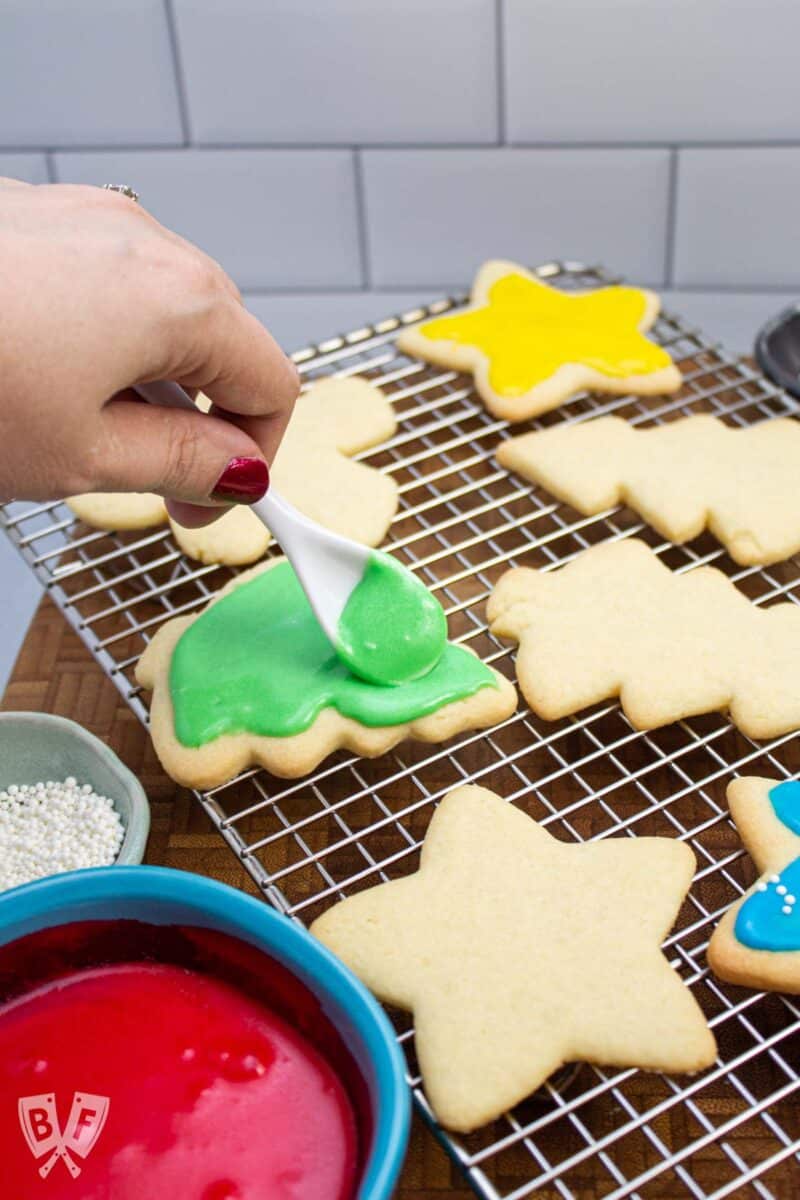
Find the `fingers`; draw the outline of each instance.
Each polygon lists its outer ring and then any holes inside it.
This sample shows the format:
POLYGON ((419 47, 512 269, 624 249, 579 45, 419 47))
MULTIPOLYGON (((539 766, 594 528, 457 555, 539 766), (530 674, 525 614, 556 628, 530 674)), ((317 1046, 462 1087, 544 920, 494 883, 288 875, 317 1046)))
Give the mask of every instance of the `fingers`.
POLYGON ((157 407, 131 399, 117 398, 107 404, 101 415, 100 434, 95 443, 90 472, 92 488, 96 490, 153 492, 179 500, 202 504, 252 503, 263 495, 268 485, 268 468, 258 445, 246 432, 229 422, 183 410, 157 407))
POLYGON ((265 416, 242 416, 214 404, 210 411, 217 418, 235 425, 246 433, 258 446, 269 463, 273 462, 290 417, 290 412, 284 411, 265 416))
POLYGON ((166 507, 171 518, 181 526, 189 529, 202 527, 212 523, 227 511, 227 507, 204 505, 198 505, 166 498, 166 507))
POLYGON ((207 262, 189 286, 195 288, 193 304, 181 303, 184 315, 173 324, 165 361, 161 365, 161 377, 173 379, 185 386, 201 389, 217 407, 242 417, 268 419, 269 425, 263 427, 266 453, 272 454, 288 421, 299 391, 299 378, 296 368, 261 323, 244 308, 217 277, 212 265, 207 276, 203 277, 207 262))
MULTIPOLYGON (((214 405, 210 411, 218 420, 226 421, 243 430, 258 446, 268 462, 272 462, 283 434, 286 421, 281 417, 251 418, 238 416, 214 405)), ((225 510, 218 507, 201 506, 183 501, 175 500, 167 497, 167 508, 172 519, 187 528, 198 528, 211 523, 219 517, 225 510)))
POLYGON ((299 392, 299 376, 296 368, 262 324, 244 308, 238 288, 218 263, 183 238, 163 227, 140 206, 117 193, 88 188, 76 190, 76 206, 98 205, 112 223, 126 223, 137 230, 135 262, 129 265, 131 300, 145 320, 137 343, 144 353, 135 378, 121 379, 119 388, 157 379, 172 379, 188 389, 201 389, 220 410, 257 421, 250 431, 269 462, 274 456, 299 392))
POLYGON ((212 271, 216 274, 219 285, 234 299, 240 304, 243 304, 241 293, 238 287, 217 261, 180 235, 163 225, 158 225, 159 230, 174 246, 182 251, 187 255, 195 257, 199 256, 212 271))

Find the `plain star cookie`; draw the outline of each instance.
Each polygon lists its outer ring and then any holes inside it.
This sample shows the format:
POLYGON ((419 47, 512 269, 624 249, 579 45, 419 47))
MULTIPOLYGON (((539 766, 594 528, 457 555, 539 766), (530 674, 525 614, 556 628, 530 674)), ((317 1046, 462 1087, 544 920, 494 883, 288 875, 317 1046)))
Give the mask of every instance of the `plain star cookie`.
POLYGON ((403 329, 396 343, 405 352, 440 365, 474 374, 477 390, 490 413, 510 421, 524 420, 556 407, 584 389, 622 394, 670 393, 681 387, 681 374, 666 351, 643 336, 656 320, 660 305, 658 295, 645 289, 615 286, 572 294, 550 287, 517 263, 491 260, 478 269, 468 308, 403 329))
POLYGON ((659 950, 693 878, 694 856, 686 844, 664 838, 611 839, 582 844, 562 844, 511 803, 480 787, 464 786, 448 794, 435 812, 427 832, 417 873, 364 891, 332 907, 313 924, 310 931, 346 963, 381 1000, 414 1013, 416 1049, 426 1094, 440 1123, 465 1133, 495 1118, 533 1092, 561 1065, 575 1060, 672 1072, 696 1072, 715 1060, 715 1042, 697 1003, 659 950))
POLYGON ((614 415, 526 434, 502 442, 496 458, 504 466, 537 483, 585 515, 594 515, 623 502, 639 513, 651 526, 672 542, 683 543, 699 535, 706 526, 725 545, 734 561, 744 565, 767 564, 785 559, 800 550, 800 490, 797 483, 800 458, 800 423, 790 419, 775 419, 741 429, 730 428, 713 416, 699 414, 647 429, 637 429, 614 415))
MULTIPOLYGON (((330 379, 315 382, 299 399, 271 471, 272 479, 279 491, 302 512, 324 526, 366 545, 377 546, 383 539, 398 507, 397 485, 391 477, 351 457, 392 437, 397 428, 393 408, 382 392, 362 378, 330 379)), ((206 564, 246 565, 263 556, 271 536, 261 521, 246 506, 237 506, 209 526, 192 530, 169 520, 176 540, 183 553, 206 564)), ((168 518, 163 500, 159 496, 130 494, 88 494, 70 498, 66 502, 85 523, 101 529, 134 529, 165 523, 168 518)))
POLYGON ((714 973, 727 981, 760 989, 800 993, 800 797, 800 782, 794 780, 783 782, 757 777, 747 777, 731 781, 727 790, 730 811, 743 841, 761 874, 759 879, 725 915, 711 938, 708 950, 709 963, 714 973))
POLYGON ((764 609, 752 605, 722 572, 706 566, 674 575, 642 541, 629 539, 595 545, 560 569, 549 573, 519 567, 503 574, 489 599, 488 616, 492 633, 518 641, 517 672, 521 690, 535 714, 554 720, 604 700, 617 697, 634 727, 647 730, 698 713, 729 709, 731 720, 748 736, 767 739, 800 727, 800 606, 785 602, 764 609))
POLYGON ((250 765, 261 765, 278 777, 299 777, 311 771, 328 755, 341 747, 366 757, 379 756, 406 738, 439 743, 463 731, 492 726, 511 715, 518 701, 512 684, 464 647, 448 643, 438 664, 426 676, 396 687, 374 686, 350 674, 337 657, 315 619, 296 576, 286 560, 274 559, 238 576, 197 615, 172 619, 160 628, 137 664, 136 681, 153 692, 150 727, 154 746, 165 771, 181 785, 207 789, 227 781, 250 765))

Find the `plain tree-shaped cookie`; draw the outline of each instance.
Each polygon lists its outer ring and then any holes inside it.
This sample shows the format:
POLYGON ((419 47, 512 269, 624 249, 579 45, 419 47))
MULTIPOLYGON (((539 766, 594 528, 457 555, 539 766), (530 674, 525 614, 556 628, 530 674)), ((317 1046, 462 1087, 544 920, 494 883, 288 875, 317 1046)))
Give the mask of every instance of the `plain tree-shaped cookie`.
POLYGON ((486 789, 467 785, 447 794, 434 814, 425 838, 418 873, 364 891, 333 906, 310 929, 384 1001, 414 1013, 416 1049, 426 1094, 441 1124, 465 1132, 489 1121, 530 1094, 560 1065, 575 1060, 667 1071, 697 1071, 715 1060, 715 1041, 696 1002, 659 949, 691 884, 695 857, 684 843, 664 838, 615 838, 580 845, 559 842, 521 811, 486 789))
POLYGON ((511 715, 518 701, 514 686, 465 647, 448 643, 439 663, 424 677, 396 687, 374 686, 347 673, 316 623, 306 597, 285 559, 272 558, 232 579, 200 613, 168 619, 158 630, 136 665, 136 681, 152 692, 150 730, 156 752, 167 774, 183 785, 198 788, 216 787, 251 765, 262 765, 276 776, 292 778, 307 774, 331 753, 341 748, 369 758, 381 755, 406 738, 437 744, 465 730, 491 727, 511 715), (269 602, 277 592, 280 603, 269 602))
POLYGON ((800 782, 794 780, 781 782, 761 777, 744 777, 730 782, 727 791, 729 806, 738 831, 760 874, 759 879, 724 916, 712 936, 708 951, 709 964, 716 974, 727 981, 760 989, 800 993, 800 814, 800 782))
POLYGON ((708 527, 738 563, 745 565, 773 563, 793 555, 800 547, 800 423, 789 418, 769 420, 747 428, 731 428, 711 415, 698 415, 639 430, 615 415, 529 433, 504 441, 496 451, 500 464, 535 482, 582 513, 593 515, 625 502, 663 536, 676 543, 688 542, 708 527))
POLYGON ((652 728, 695 714, 725 709, 742 732, 757 738, 773 737, 800 727, 800 607, 790 602, 756 608, 721 571, 705 566, 680 574, 671 572, 645 543, 634 538, 595 545, 556 571, 545 572, 524 568, 509 570, 500 579, 487 603, 491 632, 518 641, 517 675, 524 696, 536 714, 551 721, 617 695, 628 718, 639 729, 652 728))
MULTIPOLYGON (((397 485, 391 477, 367 465, 352 461, 352 456, 393 436, 397 424, 391 404, 379 389, 359 378, 333 379, 320 380, 301 395, 272 468, 271 477, 280 492, 308 516, 336 532, 369 546, 380 544, 397 509, 397 485)), ((211 525, 191 530, 169 520, 176 540, 185 554, 202 562, 241 565, 256 561, 266 550, 271 534, 246 506, 236 506, 211 525)), ((67 503, 80 518, 92 526, 105 529, 133 529, 163 523, 168 519, 163 500, 153 495, 89 494, 70 498, 67 503)))

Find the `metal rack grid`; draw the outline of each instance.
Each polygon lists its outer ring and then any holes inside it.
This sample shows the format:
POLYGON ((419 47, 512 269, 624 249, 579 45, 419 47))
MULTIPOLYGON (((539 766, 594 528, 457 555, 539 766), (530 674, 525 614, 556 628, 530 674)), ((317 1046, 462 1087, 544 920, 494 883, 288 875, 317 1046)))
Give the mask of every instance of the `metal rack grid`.
MULTIPOLYGON (((541 1092, 484 1130, 456 1139, 438 1130, 421 1091, 409 1018, 394 1013, 417 1105, 478 1194, 490 1200, 519 1200, 535 1193, 546 1197, 790 1196, 800 1180, 800 1117, 792 1096, 799 1090, 800 1001, 728 987, 710 976, 703 953, 718 916, 746 889, 755 874, 728 818, 724 787, 738 772, 762 773, 782 780, 800 772, 799 740, 792 735, 761 744, 743 736, 718 714, 643 733, 633 730, 616 704, 605 704, 553 724, 538 720, 525 707, 488 733, 466 734, 441 747, 406 744, 372 762, 339 752, 308 778, 286 783, 254 770, 197 798, 270 904, 305 924, 332 902, 362 887, 412 871, 433 806, 450 787, 475 780, 500 792, 565 840, 660 834, 687 840, 699 864, 693 887, 666 948, 671 961, 695 994, 713 1026, 721 1050, 716 1066, 692 1079, 584 1066, 553 1078, 541 1092)), ((487 415, 466 377, 406 358, 394 346, 398 328, 464 301, 450 298, 295 354, 306 382, 331 373, 362 376, 382 386, 400 418, 395 438, 358 457, 397 478, 402 503, 387 547, 418 573, 445 604, 453 634, 513 678, 513 652, 487 634, 484 602, 500 574, 512 564, 556 568, 596 541, 639 535, 677 571, 714 562, 758 605, 784 598, 800 603, 800 561, 762 569, 738 568, 709 535, 680 548, 663 541, 626 509, 586 518, 500 468, 491 456, 508 425, 487 415)), ((184 559, 166 528, 119 535, 86 530, 62 504, 9 504, 1 513, 6 532, 144 724, 147 706, 133 679, 133 667, 146 641, 167 617, 198 609, 233 573, 184 559)), ((614 412, 639 425, 705 410, 740 426, 795 411, 789 398, 671 314, 663 314, 652 333, 683 367, 685 385, 677 396, 652 398, 580 396, 539 420, 515 426, 515 432, 614 412)), ((570 291, 617 281, 601 269, 555 262, 539 268, 538 276, 570 291)))

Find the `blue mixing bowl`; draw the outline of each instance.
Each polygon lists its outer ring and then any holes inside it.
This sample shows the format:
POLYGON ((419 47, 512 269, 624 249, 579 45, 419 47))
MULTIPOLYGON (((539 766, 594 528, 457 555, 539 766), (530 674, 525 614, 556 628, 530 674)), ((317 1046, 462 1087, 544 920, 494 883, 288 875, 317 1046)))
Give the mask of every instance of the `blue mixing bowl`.
POLYGON ((192 927, 220 932, 255 947, 285 968, 314 995, 355 1063, 367 1091, 371 1129, 356 1200, 390 1200, 401 1168, 408 1138, 410 1107, 404 1060, 389 1022, 379 1005, 343 964, 299 926, 261 902, 219 882, 178 870, 149 866, 113 867, 66 872, 0 894, 0 946, 45 929, 77 922, 128 920, 154 925, 192 927))

